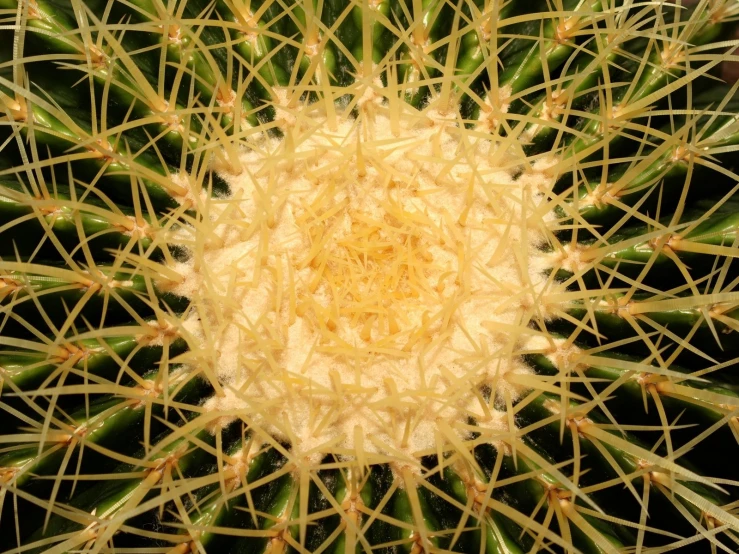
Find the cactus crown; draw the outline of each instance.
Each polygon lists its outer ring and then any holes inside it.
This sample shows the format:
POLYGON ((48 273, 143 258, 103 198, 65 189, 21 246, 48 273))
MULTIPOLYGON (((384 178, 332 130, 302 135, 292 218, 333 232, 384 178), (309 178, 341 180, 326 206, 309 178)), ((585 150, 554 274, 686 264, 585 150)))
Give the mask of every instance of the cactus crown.
POLYGON ((666 1, 340 0, 0 0, 0 374, 7 425, 0 454, 0 539, 22 551, 296 551, 646 552, 693 546, 728 551, 739 543, 735 459, 739 429, 737 374, 739 212, 736 158, 739 130, 737 87, 720 84, 720 63, 733 60, 739 7, 735 0, 702 0, 690 8, 666 1))

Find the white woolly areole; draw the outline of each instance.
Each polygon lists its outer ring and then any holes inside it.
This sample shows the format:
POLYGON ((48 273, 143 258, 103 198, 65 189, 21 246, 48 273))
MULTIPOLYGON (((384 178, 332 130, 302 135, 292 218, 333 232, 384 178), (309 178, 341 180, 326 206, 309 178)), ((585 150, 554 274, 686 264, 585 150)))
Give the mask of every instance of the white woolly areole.
POLYGON ((307 455, 329 452, 409 456, 430 453, 468 435, 469 417, 488 430, 508 430, 507 417, 496 409, 525 391, 529 371, 520 354, 545 348, 530 322, 548 315, 535 311, 552 286, 545 273, 547 258, 541 251, 547 221, 553 219, 543 206, 551 183, 546 171, 521 165, 515 154, 499 150, 488 133, 466 129, 457 110, 419 112, 403 103, 395 112, 377 95, 362 95, 358 110, 327 114, 323 103, 276 109, 281 138, 262 136, 242 152, 242 174, 227 177, 231 191, 227 198, 198 198, 199 224, 179 230, 175 241, 191 250, 191 260, 174 268, 184 279, 172 292, 192 298, 194 308, 185 326, 216 373, 223 389, 205 408, 240 415, 255 428, 290 443, 296 452, 307 455))

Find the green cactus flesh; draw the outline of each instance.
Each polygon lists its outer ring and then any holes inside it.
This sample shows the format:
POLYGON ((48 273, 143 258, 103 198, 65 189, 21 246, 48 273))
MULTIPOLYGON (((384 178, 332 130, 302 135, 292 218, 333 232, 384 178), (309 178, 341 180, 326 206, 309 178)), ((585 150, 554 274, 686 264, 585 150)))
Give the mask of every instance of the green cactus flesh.
POLYGON ((739 5, 735 0, 666 1, 588 0, 0 0, 0 552, 97 553, 465 552, 471 554, 737 552, 739 548, 739 148, 739 86, 722 81, 722 66, 737 61, 739 5))

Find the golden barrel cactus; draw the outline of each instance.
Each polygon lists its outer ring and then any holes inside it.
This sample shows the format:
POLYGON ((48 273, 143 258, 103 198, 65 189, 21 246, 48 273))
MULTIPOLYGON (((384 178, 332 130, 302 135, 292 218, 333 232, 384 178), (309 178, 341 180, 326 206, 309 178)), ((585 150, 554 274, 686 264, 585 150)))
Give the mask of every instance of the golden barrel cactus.
POLYGON ((739 94, 720 71, 737 57, 738 1, 532 0, 0 0, 0 550, 10 553, 102 553, 463 552, 468 554, 734 552, 739 548, 739 174, 739 94))

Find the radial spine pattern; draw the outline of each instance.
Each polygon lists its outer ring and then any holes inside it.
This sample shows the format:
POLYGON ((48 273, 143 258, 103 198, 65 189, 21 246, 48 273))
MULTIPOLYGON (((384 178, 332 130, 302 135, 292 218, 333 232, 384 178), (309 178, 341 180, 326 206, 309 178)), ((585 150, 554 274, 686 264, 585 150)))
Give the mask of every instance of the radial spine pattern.
POLYGON ((735 552, 739 547, 739 223, 739 86, 722 80, 724 65, 737 61, 737 1, 525 0, 0 0, 0 550, 5 552, 278 553, 360 552, 579 553, 735 552))

